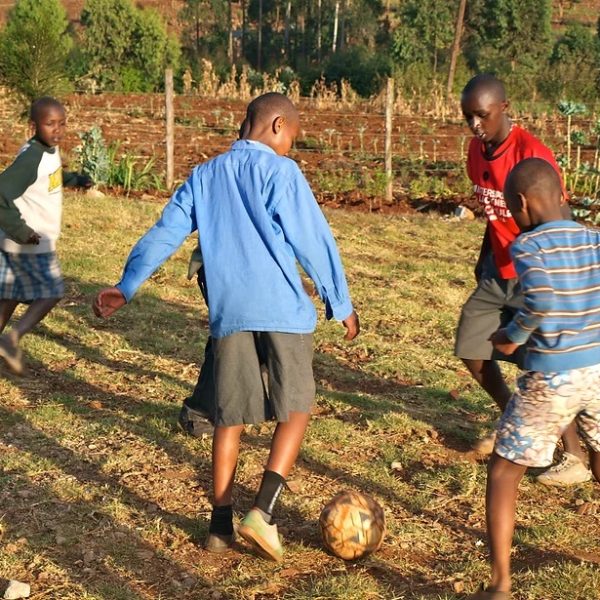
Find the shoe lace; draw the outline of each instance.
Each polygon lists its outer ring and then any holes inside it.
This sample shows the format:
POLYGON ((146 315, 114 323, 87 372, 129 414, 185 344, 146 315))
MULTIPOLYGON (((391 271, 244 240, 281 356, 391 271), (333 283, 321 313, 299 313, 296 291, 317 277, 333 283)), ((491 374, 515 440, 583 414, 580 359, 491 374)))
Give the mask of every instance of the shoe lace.
POLYGON ((555 472, 561 472, 569 468, 575 464, 575 463, 571 457, 565 454, 563 454, 561 458, 557 464, 556 464, 552 470, 555 472))

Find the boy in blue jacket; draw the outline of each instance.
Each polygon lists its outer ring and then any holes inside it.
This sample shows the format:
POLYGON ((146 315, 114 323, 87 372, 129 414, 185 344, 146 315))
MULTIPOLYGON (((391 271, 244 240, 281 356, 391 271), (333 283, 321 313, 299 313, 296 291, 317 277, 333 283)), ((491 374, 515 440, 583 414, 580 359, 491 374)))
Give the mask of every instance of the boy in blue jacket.
POLYGON ((326 317, 342 321, 347 330, 345 339, 352 340, 359 332, 359 319, 353 308, 335 241, 304 176, 295 162, 286 157, 300 129, 299 116, 295 107, 286 96, 269 92, 249 103, 241 137, 227 152, 195 168, 187 182, 180 187, 167 204, 158 222, 138 241, 127 260, 121 281, 114 287, 100 291, 93 306, 97 316, 107 317, 131 300, 138 287, 197 229, 203 260, 214 360, 215 409, 212 463, 214 499, 206 549, 217 552, 226 551, 233 541, 232 492, 243 425, 273 419, 277 422, 266 467, 254 505, 243 520, 238 532, 263 556, 281 562, 283 552, 275 524, 271 523, 272 510, 297 456, 309 419, 315 392, 312 363, 316 311, 302 284, 296 261, 312 279, 326 307, 326 317), (268 369, 268 397, 261 374, 261 364, 268 369))

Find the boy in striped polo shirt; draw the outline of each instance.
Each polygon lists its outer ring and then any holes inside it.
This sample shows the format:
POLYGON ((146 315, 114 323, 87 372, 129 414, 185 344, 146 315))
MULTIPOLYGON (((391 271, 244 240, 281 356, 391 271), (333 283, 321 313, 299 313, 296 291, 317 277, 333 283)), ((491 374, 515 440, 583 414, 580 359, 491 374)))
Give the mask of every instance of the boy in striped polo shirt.
POLYGON ((472 595, 473 600, 504 600, 510 597, 510 555, 514 526, 518 484, 528 467, 543 467, 551 463, 556 443, 567 426, 575 419, 582 438, 589 448, 591 468, 596 480, 600 478, 600 232, 563 219, 561 211, 561 183, 555 169, 542 158, 529 158, 519 163, 511 172, 505 184, 504 195, 513 217, 523 233, 512 243, 511 252, 524 296, 524 306, 506 327, 495 332, 490 339, 496 349, 509 355, 525 344, 524 374, 520 378, 499 424, 494 452, 489 464, 486 500, 488 535, 492 566, 491 586, 472 595))

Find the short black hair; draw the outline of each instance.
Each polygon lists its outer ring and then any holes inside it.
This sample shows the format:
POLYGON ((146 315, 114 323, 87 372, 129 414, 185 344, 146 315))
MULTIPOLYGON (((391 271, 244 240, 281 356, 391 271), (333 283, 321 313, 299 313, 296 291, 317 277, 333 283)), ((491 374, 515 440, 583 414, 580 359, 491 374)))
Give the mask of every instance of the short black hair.
POLYGON ((60 101, 55 98, 48 96, 44 96, 32 102, 30 109, 29 116, 31 120, 36 124, 44 112, 49 108, 58 108, 64 111, 64 107, 60 101))
POLYGON ((289 118, 298 118, 298 112, 295 106, 289 98, 283 94, 275 92, 270 92, 259 96, 250 102, 247 108, 246 119, 243 121, 246 126, 251 125, 265 118, 269 118, 274 113, 278 113, 282 116, 289 118))
POLYGON ((546 160, 539 158, 528 158, 519 162, 510 172, 505 183, 505 196, 512 197, 520 194, 527 195, 531 194, 541 199, 547 200, 560 199, 562 195, 562 187, 560 177, 554 167, 546 160))
POLYGON ((502 102, 506 101, 506 91, 503 82, 494 75, 489 73, 483 73, 475 76, 464 86, 462 93, 462 97, 468 96, 476 92, 483 92, 481 91, 491 92, 497 101, 502 102))

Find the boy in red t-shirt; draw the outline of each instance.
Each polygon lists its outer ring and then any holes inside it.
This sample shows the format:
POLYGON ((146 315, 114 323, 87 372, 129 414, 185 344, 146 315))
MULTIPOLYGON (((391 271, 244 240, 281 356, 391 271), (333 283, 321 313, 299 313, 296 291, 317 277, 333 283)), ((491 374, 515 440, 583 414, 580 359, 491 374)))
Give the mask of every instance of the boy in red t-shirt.
MULTIPOLYGON (((503 191, 505 180, 512 168, 523 159, 534 157, 541 158, 552 164, 560 176, 560 171, 551 150, 532 135, 513 123, 507 115, 508 104, 503 83, 492 75, 480 74, 471 79, 462 91, 461 106, 464 116, 475 137, 470 142, 467 161, 467 172, 474 185, 474 192, 486 215, 487 225, 475 271, 477 287, 463 307, 456 335, 455 354, 461 358, 475 379, 503 411, 511 394, 496 360, 507 360, 521 365, 522 353, 507 357, 495 351, 489 339, 490 335, 502 326, 523 305, 523 299, 509 251, 511 244, 520 232, 504 200, 503 191)), ((571 425, 562 438, 565 450, 560 462, 538 477, 539 482, 549 485, 568 485, 590 480, 591 474, 585 464, 585 455, 580 446, 575 425, 571 425)), ((480 441, 476 449, 483 453, 492 453, 495 433, 480 441)))

